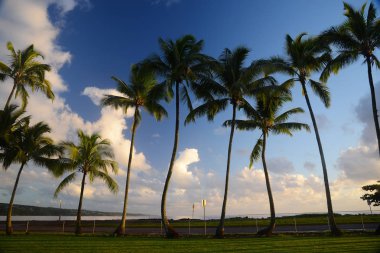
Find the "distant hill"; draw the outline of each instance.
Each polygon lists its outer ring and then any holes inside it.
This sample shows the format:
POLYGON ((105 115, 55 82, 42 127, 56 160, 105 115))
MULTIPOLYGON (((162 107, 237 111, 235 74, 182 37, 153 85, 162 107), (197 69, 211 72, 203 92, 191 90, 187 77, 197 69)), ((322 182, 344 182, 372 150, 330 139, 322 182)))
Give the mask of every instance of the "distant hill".
MULTIPOLYGON (((60 216, 58 215, 67 216, 75 216, 78 210, 74 209, 64 209, 49 207, 43 207, 23 205, 19 205, 15 204, 13 207, 12 214, 16 216, 60 216)), ((86 210, 82 210, 82 216, 117 216, 122 214, 118 212, 106 212, 86 210)), ((7 214, 8 204, 0 203, 0 216, 6 216, 7 214)), ((144 214, 127 214, 133 216, 147 216, 144 214)))

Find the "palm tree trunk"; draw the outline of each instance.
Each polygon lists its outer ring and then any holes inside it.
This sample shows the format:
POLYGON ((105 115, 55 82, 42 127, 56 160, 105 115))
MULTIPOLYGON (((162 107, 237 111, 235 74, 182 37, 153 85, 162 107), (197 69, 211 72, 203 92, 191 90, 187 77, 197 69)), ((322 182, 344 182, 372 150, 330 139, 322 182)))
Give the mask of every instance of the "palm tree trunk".
POLYGON ((309 110, 312 121, 315 134, 318 145, 319 151, 320 156, 322 165, 324 180, 326 196, 328 212, 328 216, 331 232, 333 235, 337 236, 341 235, 341 232, 337 226, 335 221, 332 204, 330 191, 329 186, 328 175, 322 146, 317 125, 313 111, 311 105, 306 88, 305 84, 306 83, 302 82, 302 87, 307 105, 309 110))
POLYGON ((266 184, 268 195, 269 200, 271 217, 270 219, 270 223, 268 227, 262 230, 261 230, 257 233, 259 236, 264 235, 270 236, 272 233, 275 227, 275 209, 273 197, 270 184, 269 175, 267 168, 265 156, 266 146, 266 141, 267 135, 263 130, 263 138, 262 157, 262 161, 265 177, 266 184))
POLYGON ((218 238, 223 238, 224 236, 224 225, 226 209, 227 199, 228 190, 229 182, 230 166, 231 154, 233 137, 235 128, 236 112, 236 105, 234 102, 233 107, 233 114, 231 124, 231 128, 229 141, 228 152, 227 165, 226 174, 225 187, 223 203, 222 208, 221 216, 218 227, 217 227, 215 235, 218 238))
POLYGON ((127 173, 125 189, 124 202, 122 218, 121 223, 118 227, 115 233, 120 236, 125 234, 126 220, 127 209, 128 199, 128 195, 130 176, 130 171, 133 154, 133 150, 135 133, 137 125, 137 115, 138 107, 136 107, 135 109, 134 122, 133 120, 132 132, 130 148, 129 153, 129 158, 128 162, 127 173))
POLYGON ((12 220, 12 210, 16 191, 20 177, 22 171, 25 164, 26 163, 22 163, 18 173, 16 179, 12 193, 10 201, 8 207, 7 215, 6 228, 6 233, 7 235, 11 235, 13 233, 12 220))
POLYGON ((15 91, 16 87, 16 82, 14 82, 14 84, 10 94, 8 98, 4 107, 4 109, 8 107, 11 99, 15 91))
POLYGON ((174 238, 179 236, 179 235, 170 225, 167 218, 166 213, 166 197, 169 185, 170 179, 172 175, 173 168, 175 161, 178 146, 179 132, 179 112, 180 108, 179 97, 179 84, 177 81, 175 85, 176 87, 176 109, 175 130, 174 144, 173 147, 172 154, 167 175, 162 196, 161 205, 161 213, 162 221, 166 236, 169 238, 174 238))
POLYGON ((85 182, 86 172, 83 172, 83 176, 81 185, 81 189, 79 203, 77 213, 76 228, 75 233, 76 235, 80 235, 82 231, 81 230, 81 215, 82 203, 84 190, 85 182))
POLYGON ((373 82, 371 64, 371 62, 369 57, 366 58, 368 72, 368 76, 370 87, 371 94, 372 108, 374 121, 375 125, 377 139, 378 145, 378 149, 379 155, 380 157, 380 130, 378 118, 376 101, 376 97, 375 88, 373 82))

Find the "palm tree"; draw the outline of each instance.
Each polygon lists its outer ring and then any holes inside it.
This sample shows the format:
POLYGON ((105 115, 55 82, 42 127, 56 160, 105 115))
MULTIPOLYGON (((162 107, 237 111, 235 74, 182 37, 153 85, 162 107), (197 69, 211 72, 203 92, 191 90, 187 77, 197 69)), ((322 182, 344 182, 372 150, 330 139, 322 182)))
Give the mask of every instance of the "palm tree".
POLYGON ((312 74, 320 71, 324 69, 326 65, 331 59, 331 49, 319 38, 313 37, 306 39, 302 39, 307 33, 301 33, 293 40, 288 34, 286 37, 286 47, 287 59, 283 59, 279 57, 273 57, 268 60, 266 60, 261 64, 266 64, 269 72, 275 71, 284 73, 290 76, 289 82, 296 82, 300 83, 302 92, 305 98, 311 118, 318 146, 323 172, 326 195, 329 222, 332 234, 335 235, 340 235, 341 233, 337 227, 334 217, 330 191, 326 164, 321 141, 317 125, 306 86, 308 84, 316 95, 321 99, 326 108, 330 106, 330 93, 325 83, 316 81, 310 78, 312 74))
POLYGON ((375 49, 380 47, 380 20, 376 18, 376 10, 374 4, 370 3, 366 16, 365 13, 366 3, 358 10, 354 10, 353 7, 346 3, 344 3, 344 7, 346 19, 342 25, 330 28, 330 29, 322 33, 321 37, 336 47, 338 51, 337 56, 330 62, 322 73, 321 80, 326 81, 331 72, 337 73, 342 68, 358 60, 359 56, 363 56, 367 65, 368 77, 371 94, 372 108, 378 144, 378 151, 380 156, 380 130, 377 110, 375 90, 372 75, 372 65, 375 64, 377 68, 380 68, 380 62, 374 54, 375 49))
POLYGON ((12 223, 12 209, 17 188, 22 171, 27 163, 31 161, 40 166, 46 167, 51 171, 57 164, 57 160, 55 157, 62 153, 62 149, 54 144, 52 139, 45 135, 51 131, 49 126, 42 122, 36 124, 31 126, 27 124, 23 126, 17 131, 17 135, 12 137, 10 143, 3 148, 3 151, 0 155, 0 160, 3 164, 3 168, 6 169, 13 163, 17 163, 21 164, 16 179, 13 189, 8 208, 6 227, 6 232, 9 236, 13 232, 12 223))
POLYGON ((22 116, 26 112, 21 109, 17 110, 18 106, 14 105, 10 105, 2 110, 0 110, 0 151, 4 148, 8 148, 14 138, 20 135, 23 127, 29 124, 30 116, 22 116))
POLYGON ((13 86, 10 94, 9 95, 4 108, 8 106, 14 94, 15 98, 20 94, 22 101, 22 107, 25 108, 27 104, 29 95, 26 87, 32 88, 32 91, 39 90, 45 93, 48 98, 54 100, 54 94, 51 89, 51 85, 49 81, 45 79, 45 72, 50 71, 51 67, 38 61, 38 57, 43 57, 40 53, 35 50, 33 45, 31 45, 22 51, 19 50, 16 52, 11 42, 7 42, 7 47, 11 54, 11 60, 9 65, 6 64, 0 61, 0 80, 3 80, 7 77, 13 79, 13 86))
POLYGON ((270 76, 258 79, 256 79, 262 72, 255 63, 248 67, 244 67, 243 65, 249 53, 249 49, 242 47, 238 47, 233 51, 226 49, 223 51, 218 61, 214 61, 211 65, 213 70, 213 77, 204 76, 196 86, 195 92, 197 96, 204 99, 205 103, 196 108, 190 112, 185 121, 187 123, 194 121, 196 117, 207 115, 208 120, 213 120, 216 114, 226 109, 229 103, 232 105, 232 113, 231 128, 228 149, 227 164, 225 186, 224 196, 220 221, 216 231, 216 237, 222 238, 224 235, 224 224, 226 209, 229 180, 231 154, 235 125, 236 113, 240 106, 247 103, 243 95, 255 93, 255 88, 264 86, 269 83, 273 83, 274 79, 270 76))
POLYGON ((156 85, 157 82, 153 72, 147 69, 137 65, 133 65, 131 71, 130 84, 127 84, 116 77, 111 78, 117 82, 117 89, 123 96, 109 95, 105 95, 102 101, 102 106, 113 106, 115 109, 122 108, 126 113, 129 108, 134 107, 134 116, 132 128, 132 132, 128 163, 124 200, 123 213, 121 223, 115 232, 118 235, 124 235, 125 233, 126 216, 128 200, 128 192, 129 186, 131 165, 133 152, 134 140, 136 129, 141 120, 141 108, 144 108, 148 112, 154 116, 157 120, 161 120, 162 116, 167 116, 167 111, 158 103, 165 95, 164 90, 164 86, 156 85))
POLYGON ((191 35, 186 35, 174 41, 159 38, 159 45, 163 55, 154 55, 145 60, 143 64, 154 70, 156 74, 157 74, 164 79, 163 85, 166 85, 169 93, 169 99, 175 94, 175 106, 176 110, 175 123, 175 132, 173 148, 167 175, 164 186, 161 203, 161 213, 162 221, 166 236, 169 238, 178 237, 178 233, 170 226, 166 213, 166 197, 176 157, 179 138, 180 103, 180 98, 187 103, 188 108, 191 110, 192 106, 190 94, 191 85, 190 81, 196 79, 200 73, 208 72, 208 67, 207 63, 209 58, 203 54, 200 53, 203 47, 203 40, 198 41, 191 35), (175 90, 172 89, 174 85, 175 90))
MULTIPOLYGON (((277 135, 280 134, 286 134, 292 136, 292 131, 305 129, 310 132, 309 125, 295 122, 286 122, 291 115, 304 112, 302 108, 294 108, 279 114, 280 110, 285 102, 291 101, 291 97, 288 93, 284 93, 284 89, 273 89, 257 96, 255 108, 249 104, 244 104, 242 107, 248 119, 246 120, 236 120, 236 127, 240 130, 254 130, 259 129, 262 133, 251 153, 250 158, 250 169, 255 160, 259 159, 261 152, 261 158, 263 166, 269 201, 271 217, 269 227, 259 231, 257 235, 265 235, 270 236, 275 226, 275 208, 274 203, 267 166, 265 158, 267 139, 270 133, 277 135)), ((233 125, 231 121, 226 121, 225 126, 233 125)))
POLYGON ((109 166, 115 174, 118 170, 118 164, 113 160, 113 152, 110 146, 110 142, 106 139, 102 139, 99 134, 86 135, 82 130, 78 130, 77 133, 79 141, 79 145, 76 145, 72 142, 62 142, 61 145, 66 151, 67 155, 63 160, 65 160, 61 175, 65 172, 71 172, 58 186, 54 194, 54 198, 58 196, 59 192, 63 190, 68 184, 75 180, 78 173, 83 173, 81 184, 81 188, 78 208, 77 213, 76 228, 75 232, 77 235, 81 234, 81 211, 83 198, 84 188, 86 181, 87 174, 91 184, 95 178, 99 178, 105 182, 112 193, 117 193, 118 189, 118 186, 116 182, 108 173, 109 166))

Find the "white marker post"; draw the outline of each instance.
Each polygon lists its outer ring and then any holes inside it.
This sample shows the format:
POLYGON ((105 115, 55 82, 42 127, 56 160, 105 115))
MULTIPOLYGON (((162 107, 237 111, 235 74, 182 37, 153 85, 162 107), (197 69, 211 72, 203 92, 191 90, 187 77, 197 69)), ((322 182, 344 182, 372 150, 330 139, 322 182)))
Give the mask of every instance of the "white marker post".
POLYGON ((202 200, 202 204, 204 211, 204 234, 206 237, 206 232, 207 228, 206 223, 205 214, 206 204, 206 200, 204 200, 206 199, 202 200))
POLYGON ((61 220, 62 208, 61 210, 62 206, 62 202, 63 201, 59 200, 59 210, 60 208, 59 213, 59 221, 61 221, 61 220))

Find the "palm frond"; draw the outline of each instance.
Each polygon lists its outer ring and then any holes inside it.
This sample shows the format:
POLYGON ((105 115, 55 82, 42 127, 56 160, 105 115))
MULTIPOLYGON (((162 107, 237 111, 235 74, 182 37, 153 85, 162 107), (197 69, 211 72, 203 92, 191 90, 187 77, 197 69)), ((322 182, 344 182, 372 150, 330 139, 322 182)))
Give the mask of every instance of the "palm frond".
POLYGON ((185 120, 185 124, 187 124, 191 122, 195 122, 195 119, 202 116, 206 115, 208 120, 210 121, 214 118, 217 113, 224 110, 227 106, 229 102, 229 101, 228 97, 223 99, 217 99, 209 101, 199 106, 191 111, 188 115, 185 120))
POLYGON ((260 139, 258 139, 250 155, 250 159, 249 168, 251 168, 254 162, 260 158, 260 156, 262 149, 263 145, 263 141, 260 137, 260 139))
POLYGON ((277 124, 272 127, 271 126, 271 131, 275 134, 286 134, 290 136, 292 136, 292 132, 295 131, 305 130, 309 132, 310 132, 310 129, 308 125, 306 124, 294 122, 287 122, 285 123, 281 123, 277 124))
POLYGON ((105 182, 107 186, 110 190, 111 192, 116 194, 118 192, 119 188, 119 187, 116 181, 111 177, 107 174, 101 171, 94 171, 94 176, 98 178, 99 178, 105 182))
POLYGON ((70 174, 59 184, 54 193, 54 198, 57 198, 59 193, 70 183, 75 180, 76 176, 76 173, 78 172, 74 172, 70 174))
POLYGON ((305 111, 302 108, 298 107, 297 108, 293 108, 281 114, 275 118, 274 122, 277 123, 282 123, 284 122, 292 115, 300 113, 302 113, 305 111))
POLYGON ((325 107, 329 107, 330 105, 330 93, 328 87, 323 83, 318 82, 311 79, 309 79, 309 82, 311 87, 314 92, 322 101, 324 103, 325 107))

